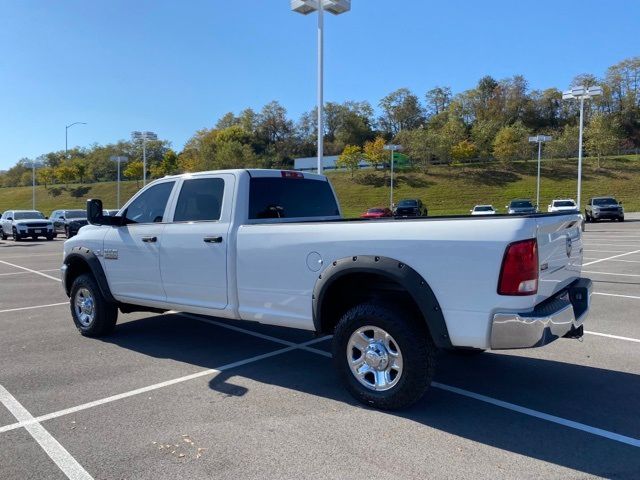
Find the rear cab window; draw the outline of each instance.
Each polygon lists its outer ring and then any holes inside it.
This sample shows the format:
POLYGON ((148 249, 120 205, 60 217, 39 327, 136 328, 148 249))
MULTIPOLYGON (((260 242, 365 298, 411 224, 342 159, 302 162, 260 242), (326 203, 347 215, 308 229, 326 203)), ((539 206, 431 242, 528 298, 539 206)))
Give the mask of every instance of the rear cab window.
POLYGON ((332 188, 329 182, 325 180, 305 178, 300 174, 285 177, 283 171, 283 176, 268 176, 252 177, 250 181, 249 204, 248 219, 253 220, 280 219, 335 218, 340 216, 340 211, 332 188))
POLYGON ((182 185, 178 198, 173 218, 173 222, 212 221, 217 221, 220 219, 225 185, 223 178, 212 177, 205 177, 185 180, 182 185))

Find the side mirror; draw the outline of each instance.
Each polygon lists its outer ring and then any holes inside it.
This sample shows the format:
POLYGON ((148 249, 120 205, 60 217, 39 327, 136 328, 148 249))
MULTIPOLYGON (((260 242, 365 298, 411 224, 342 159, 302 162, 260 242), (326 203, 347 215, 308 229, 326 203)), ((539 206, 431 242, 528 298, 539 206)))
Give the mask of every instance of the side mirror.
POLYGON ((65 218, 66 217, 63 216, 59 217, 59 220, 65 220, 65 218))
MULTIPOLYGON (((99 199, 88 199, 87 202, 87 218, 89 223, 93 225, 102 225, 104 218, 102 205, 102 201, 99 199)), ((65 220, 62 216, 60 220, 65 220)))
POLYGON ((13 221, 13 217, 7 217, 7 220, 12 221, 13 221))
POLYGON ((622 205, 624 203, 621 201, 619 201, 619 205, 622 205))

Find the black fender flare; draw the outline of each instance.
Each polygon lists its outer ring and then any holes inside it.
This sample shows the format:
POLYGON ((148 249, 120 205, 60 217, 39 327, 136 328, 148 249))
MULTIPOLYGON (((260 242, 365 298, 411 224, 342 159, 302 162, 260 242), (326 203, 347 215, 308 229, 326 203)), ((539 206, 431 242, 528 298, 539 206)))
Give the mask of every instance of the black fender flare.
POLYGON ((387 257, 367 255, 361 255, 335 260, 319 275, 313 291, 312 302, 313 321, 316 332, 322 332, 321 321, 322 314, 321 310, 325 294, 332 283, 342 277, 352 273, 370 273, 384 276, 403 286, 415 302, 420 310, 435 344, 441 348, 452 348, 452 346, 447 327, 441 308, 432 290, 424 278, 414 269, 400 261, 387 257))
POLYGON ((104 298, 107 302, 116 304, 118 303, 111 293, 105 273, 99 260, 95 253, 86 247, 73 247, 68 255, 65 256, 64 263, 66 269, 63 274, 63 286, 68 297, 71 293, 71 282, 68 281, 68 277, 73 271, 74 266, 79 262, 86 265, 96 281, 104 298))

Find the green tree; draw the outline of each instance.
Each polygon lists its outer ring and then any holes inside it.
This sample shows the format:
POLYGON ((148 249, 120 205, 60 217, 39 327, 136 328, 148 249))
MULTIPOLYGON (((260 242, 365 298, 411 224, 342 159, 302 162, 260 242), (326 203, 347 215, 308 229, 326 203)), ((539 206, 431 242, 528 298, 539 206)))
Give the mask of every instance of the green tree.
POLYGON ((379 136, 372 141, 365 142, 363 149, 363 155, 367 162, 371 164, 377 170, 379 165, 383 165, 389 157, 388 152, 384 150, 385 142, 383 137, 379 136))
POLYGON ((214 167, 216 169, 249 168, 255 167, 257 163, 257 158, 250 145, 243 144, 236 141, 227 141, 219 144, 216 151, 214 167))
POLYGON ((362 158, 362 151, 360 147, 352 145, 346 145, 342 153, 338 158, 336 165, 342 168, 346 168, 350 171, 352 179, 354 177, 354 173, 359 167, 359 163, 362 158))
POLYGON ((55 169, 55 176, 58 181, 65 184, 68 188, 68 184, 76 180, 77 176, 77 172, 74 166, 68 162, 64 162, 55 169))
POLYGON ((143 175, 143 162, 137 161, 132 161, 128 163, 128 164, 123 173, 127 178, 135 179, 137 188, 139 188, 139 182, 143 175))
POLYGON ((75 170, 80 183, 84 183, 88 168, 88 162, 84 159, 76 158, 71 161, 72 166, 75 170))
POLYGON ((164 154, 162 161, 157 164, 152 166, 150 170, 153 178, 160 178, 167 175, 173 175, 178 173, 179 169, 178 156, 176 152, 170 149, 164 154))
POLYGON ((424 121, 424 113, 419 101, 418 97, 406 88, 401 88, 386 96, 378 103, 383 112, 379 120, 380 125, 385 133, 389 136, 396 136, 401 130, 418 128, 424 121))
POLYGON ((601 162, 601 157, 613 154, 617 151, 621 143, 621 138, 619 126, 614 118, 605 115, 601 113, 597 113, 592 117, 588 126, 585 130, 585 147, 589 154, 597 156, 597 168, 600 169, 601 162))
POLYGON ((55 177, 54 173, 54 169, 51 167, 43 167, 38 169, 36 175, 38 184, 42 184, 47 190, 48 185, 52 183, 55 177))
POLYGON ((503 127, 497 133, 493 146, 495 158, 505 164, 520 159, 526 159, 530 147, 528 141, 528 133, 524 127, 520 124, 516 124, 503 127))
POLYGON ((470 141, 465 139, 454 145, 451 149, 451 156, 454 162, 462 162, 474 158, 477 154, 477 150, 475 145, 470 141))
POLYGON ((568 159, 573 156, 577 155, 579 139, 579 126, 567 125, 563 129, 561 133, 554 138, 553 141, 548 144, 549 153, 556 158, 563 158, 568 159))

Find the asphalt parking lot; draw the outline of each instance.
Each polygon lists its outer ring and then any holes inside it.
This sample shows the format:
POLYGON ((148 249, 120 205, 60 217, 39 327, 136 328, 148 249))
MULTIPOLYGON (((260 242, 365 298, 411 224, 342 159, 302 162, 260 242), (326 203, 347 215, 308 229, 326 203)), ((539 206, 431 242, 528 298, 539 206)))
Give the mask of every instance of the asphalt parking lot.
POLYGON ((640 478, 640 214, 628 222, 588 224, 584 237, 585 274, 594 280, 595 291, 583 341, 560 340, 544 348, 467 356, 440 355, 436 382, 423 399, 409 410, 392 413, 372 410, 355 403, 338 382, 331 364, 328 339, 317 339, 307 332, 174 314, 121 314, 116 333, 105 339, 82 338, 73 327, 66 298, 59 284, 62 240, 0 243, 0 479, 323 478, 349 479, 402 478, 640 478))

